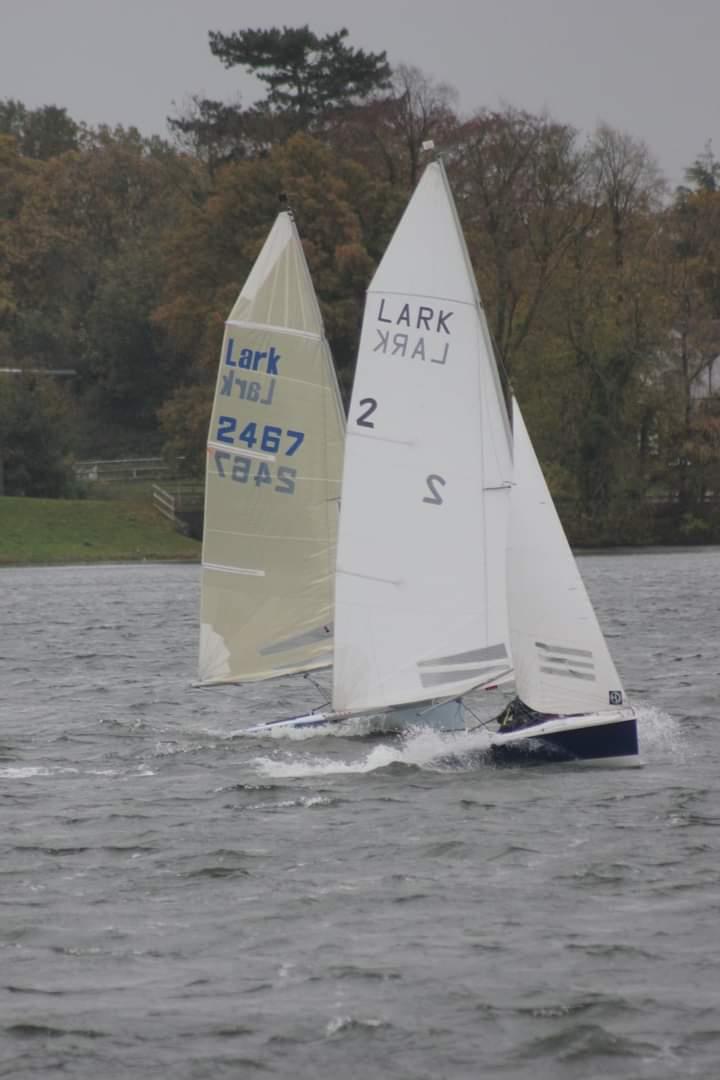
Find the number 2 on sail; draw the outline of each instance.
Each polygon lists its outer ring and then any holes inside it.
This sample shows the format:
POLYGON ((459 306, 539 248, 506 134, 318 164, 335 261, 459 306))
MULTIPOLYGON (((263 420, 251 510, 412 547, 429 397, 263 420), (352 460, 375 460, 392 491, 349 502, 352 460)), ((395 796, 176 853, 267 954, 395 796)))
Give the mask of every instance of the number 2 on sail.
POLYGON ((444 501, 442 496, 437 488, 438 483, 444 487, 447 481, 441 476, 437 474, 431 474, 426 477, 426 483, 431 495, 423 498, 422 502, 434 505, 442 505, 444 501))

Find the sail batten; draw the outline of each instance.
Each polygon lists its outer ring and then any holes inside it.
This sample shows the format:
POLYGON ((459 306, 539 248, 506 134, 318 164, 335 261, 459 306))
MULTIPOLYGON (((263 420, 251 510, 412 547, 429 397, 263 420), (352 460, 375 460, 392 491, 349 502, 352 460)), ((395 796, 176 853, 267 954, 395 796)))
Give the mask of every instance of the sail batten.
POLYGON ((225 323, 225 327, 254 330, 273 331, 281 332, 290 337, 298 337, 310 340, 321 341, 323 337, 322 332, 311 331, 300 329, 294 329, 287 326, 284 322, 274 325, 259 323, 246 320, 236 320, 228 319, 225 323))
POLYGON ((241 683, 278 676, 278 654, 267 649, 275 643, 294 640, 291 663, 283 666, 283 674, 328 666, 328 636, 309 632, 332 621, 337 518, 343 452, 344 418, 337 383, 319 308, 297 231, 288 213, 280 213, 226 322, 209 433, 201 587, 200 684, 241 683))

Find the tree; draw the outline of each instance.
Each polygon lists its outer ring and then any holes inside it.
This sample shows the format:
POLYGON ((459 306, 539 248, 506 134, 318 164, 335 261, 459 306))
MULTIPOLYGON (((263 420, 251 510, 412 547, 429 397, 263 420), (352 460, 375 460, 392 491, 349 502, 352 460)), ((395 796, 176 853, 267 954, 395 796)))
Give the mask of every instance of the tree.
POLYGON ((20 151, 24 156, 44 160, 78 148, 81 132, 80 126, 68 116, 66 109, 51 105, 47 105, 34 110, 29 110, 19 101, 12 99, 0 100, 0 134, 14 135, 20 151))
POLYGON ((501 112, 481 111, 459 130, 457 141, 448 154, 449 169, 458 195, 459 209, 477 270, 480 292, 488 309, 490 326, 502 363, 508 372, 514 371, 517 355, 525 345, 550 291, 551 283, 576 237, 588 228, 593 215, 583 188, 587 164, 576 145, 577 131, 548 118, 509 108, 501 112))
POLYGON ((622 266, 628 230, 643 212, 658 209, 667 184, 644 141, 601 124, 595 133, 590 153, 591 166, 595 187, 609 216, 612 227, 614 259, 618 268, 622 266))
POLYGON ((578 493, 592 533, 597 537, 600 527, 620 527, 630 501, 645 491, 648 482, 647 433, 657 395, 651 376, 655 358, 667 332, 667 318, 662 296, 660 211, 663 180, 645 144, 602 124, 589 148, 588 197, 597 209, 591 227, 579 233, 572 247, 557 312, 564 323, 563 337, 572 365, 565 377, 574 389, 571 402, 578 493))
POLYGON ((293 117, 295 129, 311 127, 314 121, 332 111, 344 108, 388 86, 391 72, 384 52, 374 54, 351 48, 344 44, 349 32, 345 29, 318 38, 307 25, 297 28, 272 28, 268 30, 247 30, 226 34, 212 30, 209 35, 211 52, 227 67, 243 66, 267 86, 266 105, 269 110, 293 117))
POLYGON ((272 146, 285 141, 298 131, 319 132, 330 119, 389 86, 391 71, 384 53, 370 53, 344 44, 349 32, 345 29, 320 37, 305 27, 262 30, 244 30, 227 34, 212 30, 209 35, 211 52, 228 68, 242 66, 266 85, 265 99, 244 110, 239 103, 229 105, 199 97, 192 98, 190 110, 184 115, 168 118, 169 125, 184 145, 189 146, 205 160, 213 173, 220 164, 268 153, 272 146))
POLYGON ((714 176, 719 170, 708 147, 704 156, 685 172, 695 186, 677 188, 674 203, 664 214, 664 291, 668 302, 670 325, 665 343, 658 355, 656 380, 663 385, 664 394, 659 421, 663 435, 662 454, 678 498, 679 514, 701 515, 707 486, 705 478, 712 470, 713 439, 708 437, 717 421, 715 404, 718 387, 713 385, 713 375, 720 353, 720 267, 717 262, 720 245, 720 190, 715 187, 714 176))
POLYGON ((453 141, 459 123, 453 107, 457 97, 455 89, 447 84, 434 82, 415 67, 400 65, 393 72, 389 93, 376 95, 354 108, 345 111, 330 125, 327 136, 332 143, 374 171, 380 166, 389 184, 402 186, 405 191, 413 190, 423 166, 423 143, 433 141, 439 149, 453 141))
POLYGON ((0 494, 46 497, 60 497, 72 490, 73 478, 69 456, 71 436, 70 423, 71 405, 60 387, 52 383, 51 377, 0 375, 0 494))
MULTIPOLYGON (((705 145, 703 152, 695 160, 692 165, 685 170, 685 176, 695 191, 702 191, 714 193, 720 190, 720 164, 715 157, 710 139, 705 145)), ((681 186, 678 190, 679 198, 690 189, 681 186)))
POLYGON ((90 454, 124 452, 151 443, 158 425, 156 413, 166 393, 167 370, 162 367, 149 314, 158 303, 163 269, 154 253, 165 230, 174 224, 179 203, 192 200, 194 163, 182 161, 158 140, 145 140, 135 131, 101 129, 86 132, 83 147, 41 163, 11 153, 0 139, 0 178, 9 180, 4 187, 7 209, 0 217, 0 239, 5 257, 0 264, 0 343, 10 367, 73 369, 78 373, 72 387, 82 405, 75 428, 76 448, 90 454))
POLYGON ((181 226, 169 240, 163 254, 166 269, 164 297, 153 318, 165 339, 163 351, 178 358, 179 384, 161 412, 168 449, 185 457, 187 465, 197 471, 204 467, 204 446, 224 321, 281 205, 278 195, 285 193, 294 212, 321 307, 341 385, 347 388, 351 379, 365 290, 374 265, 374 255, 383 250, 399 212, 398 201, 387 187, 355 163, 336 156, 330 149, 309 136, 297 135, 265 158, 226 166, 218 173, 215 192, 205 206, 186 207, 181 226))

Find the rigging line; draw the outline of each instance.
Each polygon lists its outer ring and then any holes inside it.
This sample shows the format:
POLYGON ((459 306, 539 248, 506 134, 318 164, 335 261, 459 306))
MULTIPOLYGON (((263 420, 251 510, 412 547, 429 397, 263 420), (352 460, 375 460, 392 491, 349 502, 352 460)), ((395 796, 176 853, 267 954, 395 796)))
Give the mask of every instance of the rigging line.
POLYGON ((496 717, 491 717, 486 720, 480 720, 474 711, 468 706, 467 702, 463 702, 464 707, 471 715, 476 722, 476 727, 471 730, 475 730, 479 727, 486 727, 495 721, 496 717))
MULTIPOLYGON (((311 676, 309 672, 305 672, 303 677, 311 683, 320 694, 324 696, 325 691, 315 679, 311 676)), ((326 700, 322 705, 316 706, 312 709, 313 713, 326 707, 326 706, 331 704, 330 700, 326 700)))

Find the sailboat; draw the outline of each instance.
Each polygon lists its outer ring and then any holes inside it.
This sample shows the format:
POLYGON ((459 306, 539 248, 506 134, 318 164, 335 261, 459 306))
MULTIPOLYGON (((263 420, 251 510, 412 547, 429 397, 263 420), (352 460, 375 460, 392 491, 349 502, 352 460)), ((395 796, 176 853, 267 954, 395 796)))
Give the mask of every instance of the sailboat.
POLYGON ((640 765, 636 710, 626 703, 624 691, 540 467, 517 402, 513 400, 514 482, 511 496, 507 573, 509 624, 517 698, 499 733, 492 737, 493 755, 497 761, 530 760, 579 761, 626 765, 640 765))
POLYGON ((249 733, 327 728, 363 716, 383 717, 385 731, 426 724, 444 730, 465 729, 463 695, 514 678, 517 702, 489 743, 493 761, 542 760, 639 764, 636 711, 629 706, 535 454, 517 402, 513 401, 511 422, 472 268, 443 166, 436 161, 427 167, 369 287, 348 424, 336 573, 334 677, 331 709, 250 727, 249 733))
POLYGON ((444 167, 439 161, 428 164, 368 288, 346 437, 335 588, 335 636, 331 708, 246 729, 250 733, 326 727, 360 717, 382 717, 384 731, 422 724, 446 730, 464 730, 462 696, 475 688, 492 684, 511 669, 506 596, 506 538, 512 476, 512 436, 510 418, 470 260, 444 167))
POLYGON ((226 321, 209 431, 201 579, 201 617, 198 686, 251 682, 327 667, 332 663, 332 620, 338 513, 345 424, 341 398, 317 300, 292 214, 280 212, 226 321))

